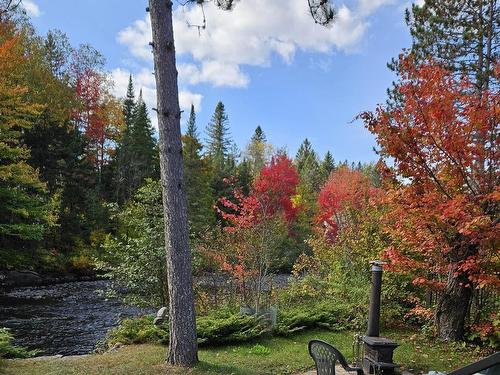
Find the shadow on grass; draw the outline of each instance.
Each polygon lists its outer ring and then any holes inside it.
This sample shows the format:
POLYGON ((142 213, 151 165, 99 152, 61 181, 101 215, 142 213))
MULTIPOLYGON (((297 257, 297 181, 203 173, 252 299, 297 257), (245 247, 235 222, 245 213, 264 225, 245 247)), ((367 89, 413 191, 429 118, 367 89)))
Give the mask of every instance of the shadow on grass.
POLYGON ((253 371, 247 371, 239 367, 228 364, 227 365, 219 364, 215 364, 203 361, 199 361, 201 362, 196 366, 197 370, 203 371, 208 373, 219 374, 247 375, 251 375, 256 373, 253 371))
POLYGON ((167 365, 162 366, 163 370, 166 374, 177 375, 191 375, 220 374, 243 375, 255 375, 255 371, 247 370, 235 365, 227 364, 220 364, 212 363, 204 361, 200 361, 194 368, 185 368, 171 367, 167 365))

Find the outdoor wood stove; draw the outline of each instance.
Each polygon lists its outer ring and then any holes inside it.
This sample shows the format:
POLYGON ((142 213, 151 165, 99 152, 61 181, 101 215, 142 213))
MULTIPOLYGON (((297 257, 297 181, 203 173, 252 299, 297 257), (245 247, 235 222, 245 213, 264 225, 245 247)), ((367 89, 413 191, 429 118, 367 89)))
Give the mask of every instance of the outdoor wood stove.
POLYGON ((372 265, 372 283, 370 301, 368 327, 367 333, 362 340, 364 344, 364 354, 362 364, 365 374, 392 374, 398 366, 393 361, 393 351, 399 344, 387 338, 379 337, 380 331, 380 311, 381 293, 382 275, 383 271, 382 266, 384 263, 380 261, 373 261, 369 263, 372 265))

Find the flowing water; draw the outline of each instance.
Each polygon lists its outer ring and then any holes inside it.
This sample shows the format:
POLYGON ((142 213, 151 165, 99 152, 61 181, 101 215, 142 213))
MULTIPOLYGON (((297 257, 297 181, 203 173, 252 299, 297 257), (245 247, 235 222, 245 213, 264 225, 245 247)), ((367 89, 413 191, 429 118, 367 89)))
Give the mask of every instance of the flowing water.
POLYGON ((15 288, 0 293, 0 327, 10 328, 15 338, 14 344, 29 348, 42 350, 41 355, 53 355, 57 354, 68 355, 84 354, 92 352, 97 342, 104 338, 109 329, 117 325, 118 321, 123 318, 131 317, 152 312, 124 304, 120 300, 107 298, 103 293, 110 282, 101 280, 99 281, 75 282, 44 286, 15 288))

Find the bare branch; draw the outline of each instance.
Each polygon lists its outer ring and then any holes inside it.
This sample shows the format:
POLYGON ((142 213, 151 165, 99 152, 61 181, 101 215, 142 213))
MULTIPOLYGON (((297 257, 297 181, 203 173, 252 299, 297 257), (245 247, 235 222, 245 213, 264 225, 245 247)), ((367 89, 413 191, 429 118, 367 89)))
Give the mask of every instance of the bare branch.
POLYGON ((2 0, 4 1, 0 1, 0 20, 6 14, 14 11, 18 8, 22 1, 23 0, 17 0, 17 4, 14 0, 2 0))
POLYGON ((325 26, 329 25, 334 21, 336 13, 331 5, 329 0, 308 0, 311 15, 316 23, 325 26))

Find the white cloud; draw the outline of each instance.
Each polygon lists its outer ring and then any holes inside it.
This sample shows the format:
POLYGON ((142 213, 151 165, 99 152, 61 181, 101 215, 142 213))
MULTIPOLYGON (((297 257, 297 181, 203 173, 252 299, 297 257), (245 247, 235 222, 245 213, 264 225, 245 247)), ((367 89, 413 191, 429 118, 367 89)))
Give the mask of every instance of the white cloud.
POLYGON ((219 86, 236 87, 246 87, 249 82, 248 76, 242 73, 238 65, 224 63, 212 60, 213 61, 205 61, 201 63, 201 69, 195 64, 178 64, 179 79, 183 83, 185 82, 194 85, 201 83, 210 83, 217 87, 219 86))
POLYGON ((196 111, 199 112, 201 111, 201 102, 203 97, 201 94, 193 93, 189 91, 185 90, 181 90, 179 94, 179 100, 180 108, 186 112, 189 112, 191 105, 194 105, 196 111))
POLYGON ((149 44, 151 40, 151 26, 148 14, 143 20, 137 20, 131 25, 119 32, 117 38, 118 42, 127 46, 133 55, 142 59, 148 60, 152 58, 151 50, 149 44))
POLYGON ((398 2, 398 0, 359 0, 358 6, 358 10, 362 17, 363 16, 367 16, 371 14, 376 10, 381 7, 386 5, 390 5, 394 4, 398 2))
MULTIPOLYGON (((277 55, 286 63, 291 63, 297 51, 328 53, 337 50, 349 52, 355 49, 362 39, 368 27, 367 17, 382 6, 393 3, 398 0, 360 0, 352 7, 341 5, 337 10, 337 18, 332 27, 326 28, 315 24, 311 18, 305 0, 246 0, 238 3, 232 12, 223 11, 210 4, 205 6, 207 28, 200 33, 188 24, 201 24, 203 14, 198 6, 186 8, 178 6, 174 12, 174 26, 176 50, 179 57, 186 56, 192 59, 192 63, 178 66, 180 81, 192 85, 203 83, 209 83, 215 86, 244 87, 248 85, 250 79, 242 70, 243 65, 269 67, 273 55, 277 55)), ((143 19, 136 21, 118 34, 118 41, 127 46, 135 57, 150 62, 152 58, 150 45, 151 37, 149 15, 143 19)))
POLYGON ((23 6, 29 16, 34 17, 39 17, 41 14, 41 12, 38 5, 32 0, 23 0, 22 3, 23 6))

